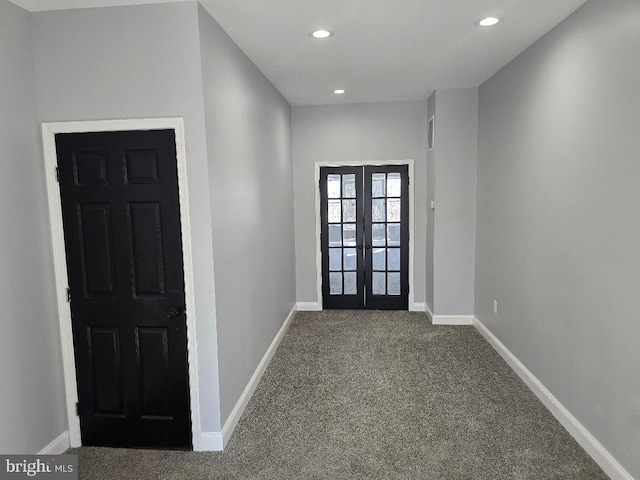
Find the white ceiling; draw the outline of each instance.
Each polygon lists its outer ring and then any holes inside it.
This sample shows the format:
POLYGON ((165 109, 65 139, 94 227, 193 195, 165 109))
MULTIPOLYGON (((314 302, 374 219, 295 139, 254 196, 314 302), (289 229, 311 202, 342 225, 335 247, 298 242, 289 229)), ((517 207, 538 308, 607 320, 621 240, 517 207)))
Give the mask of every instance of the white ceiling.
MULTIPOLYGON (((292 105, 374 102, 426 99, 434 89, 478 86, 525 49, 583 4, 587 0, 200 0, 203 5, 292 105), (502 17, 504 21, 495 27, 483 28, 474 26, 474 21, 490 15, 502 17), (319 27, 336 32, 327 40, 314 40, 308 34, 319 27), (346 88, 347 94, 340 96, 332 94, 334 88, 346 88)), ((153 3, 168 3, 177 0, 10 0, 30 11, 153 3)))

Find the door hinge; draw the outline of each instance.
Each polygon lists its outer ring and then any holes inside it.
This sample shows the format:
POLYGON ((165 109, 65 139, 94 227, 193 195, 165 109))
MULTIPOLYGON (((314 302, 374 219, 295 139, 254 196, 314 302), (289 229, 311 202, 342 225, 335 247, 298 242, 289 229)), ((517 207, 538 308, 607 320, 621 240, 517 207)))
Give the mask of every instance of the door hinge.
POLYGON ((80 404, 81 403, 77 402, 75 404, 75 410, 76 416, 80 416, 80 404))
POLYGON ((66 289, 67 302, 70 303, 71 301, 71 290, 68 286, 66 289))
POLYGON ((55 169, 55 177, 57 182, 59 183, 60 181, 59 167, 56 166, 55 169))

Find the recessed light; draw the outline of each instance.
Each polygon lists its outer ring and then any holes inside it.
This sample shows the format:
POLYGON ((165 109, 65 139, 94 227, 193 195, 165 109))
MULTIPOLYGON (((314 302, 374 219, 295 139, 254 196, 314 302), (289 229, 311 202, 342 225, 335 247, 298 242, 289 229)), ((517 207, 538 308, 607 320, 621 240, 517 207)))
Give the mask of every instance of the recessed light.
POLYGON ((321 29, 319 30, 313 31, 311 34, 312 37, 319 39, 324 39, 329 37, 333 35, 333 32, 327 30, 321 29))
POLYGON ((345 93, 347 91, 344 89, 335 89, 334 92, 334 94, 341 95, 345 93))
POLYGON ((487 17, 477 22, 476 21, 476 25, 483 27, 487 27, 497 25, 500 21, 500 19, 496 17, 487 17))

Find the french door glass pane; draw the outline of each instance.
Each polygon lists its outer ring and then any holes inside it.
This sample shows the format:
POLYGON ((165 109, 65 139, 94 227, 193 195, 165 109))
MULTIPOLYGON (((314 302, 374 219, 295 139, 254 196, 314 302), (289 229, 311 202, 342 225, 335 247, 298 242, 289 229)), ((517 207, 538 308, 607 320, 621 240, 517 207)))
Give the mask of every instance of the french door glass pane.
POLYGON ((342 272, 329 272, 330 294, 333 295, 342 295, 342 272))
POLYGON ((341 219, 341 200, 328 200, 328 223, 340 223, 341 219))
POLYGON ((387 176, 387 197, 401 197, 401 178, 400 173, 389 173, 387 176))
POLYGON ((387 295, 400 295, 400 272, 391 272, 387 274, 387 295))
POLYGON ((372 197, 385 197, 385 173, 373 173, 372 176, 372 197))
POLYGON ((387 222, 399 222, 401 218, 401 200, 398 198, 391 199, 387 199, 387 222))
POLYGON ((343 224, 343 238, 344 246, 356 246, 356 224, 343 224))
POLYGON ((373 254, 372 259, 372 266, 373 270, 380 270, 384 271, 386 264, 386 248, 373 248, 372 250, 373 254))
POLYGON ((341 180, 340 175, 327 175, 327 194, 328 198, 340 198, 340 194, 341 188, 340 190, 341 180))
POLYGON ((344 295, 357 295, 357 272, 344 272, 344 295))
POLYGON ((329 225, 329 247, 338 247, 342 246, 342 234, 340 225, 329 225))
POLYGON ((386 274, 383 272, 372 272, 372 293, 375 295, 385 295, 385 280, 386 274))
POLYGON ((346 271, 355 271, 357 267, 357 259, 356 254, 357 250, 354 248, 343 248, 344 254, 344 260, 343 265, 344 265, 343 269, 346 271))
POLYGON ((355 199, 351 200, 342 200, 343 216, 342 221, 346 223, 351 222, 356 222, 356 200, 355 199))
POLYGON ((400 271, 400 248, 388 248, 387 269, 391 270, 400 271))
POLYGON ((385 227, 385 223, 372 224, 372 246, 385 246, 386 242, 385 227))
POLYGON ((347 175, 343 175, 342 178, 343 182, 342 186, 343 190, 342 196, 345 198, 356 198, 356 191, 355 174, 349 174, 347 175))
POLYGON ((400 246, 400 223, 391 223, 387 225, 387 244, 390 246, 400 246))
POLYGON ((338 248, 329 248, 329 269, 333 271, 337 271, 342 270, 342 249, 338 248))
POLYGON ((385 210, 385 199, 372 199, 372 215, 371 222, 382 222, 386 221, 385 210))

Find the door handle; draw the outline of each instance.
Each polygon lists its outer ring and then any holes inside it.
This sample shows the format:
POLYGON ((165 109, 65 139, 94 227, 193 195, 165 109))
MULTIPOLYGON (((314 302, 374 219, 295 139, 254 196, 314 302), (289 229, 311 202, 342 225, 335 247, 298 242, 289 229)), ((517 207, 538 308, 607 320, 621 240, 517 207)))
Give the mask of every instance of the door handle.
POLYGON ((174 306, 170 308, 169 309, 166 315, 167 319, 172 319, 176 318, 184 311, 184 307, 178 306, 174 306))
POLYGON ((366 245, 366 249, 368 250, 371 249, 371 245, 366 245))
POLYGON ((363 246, 362 245, 358 245, 357 248, 360 250, 362 250, 363 246))

